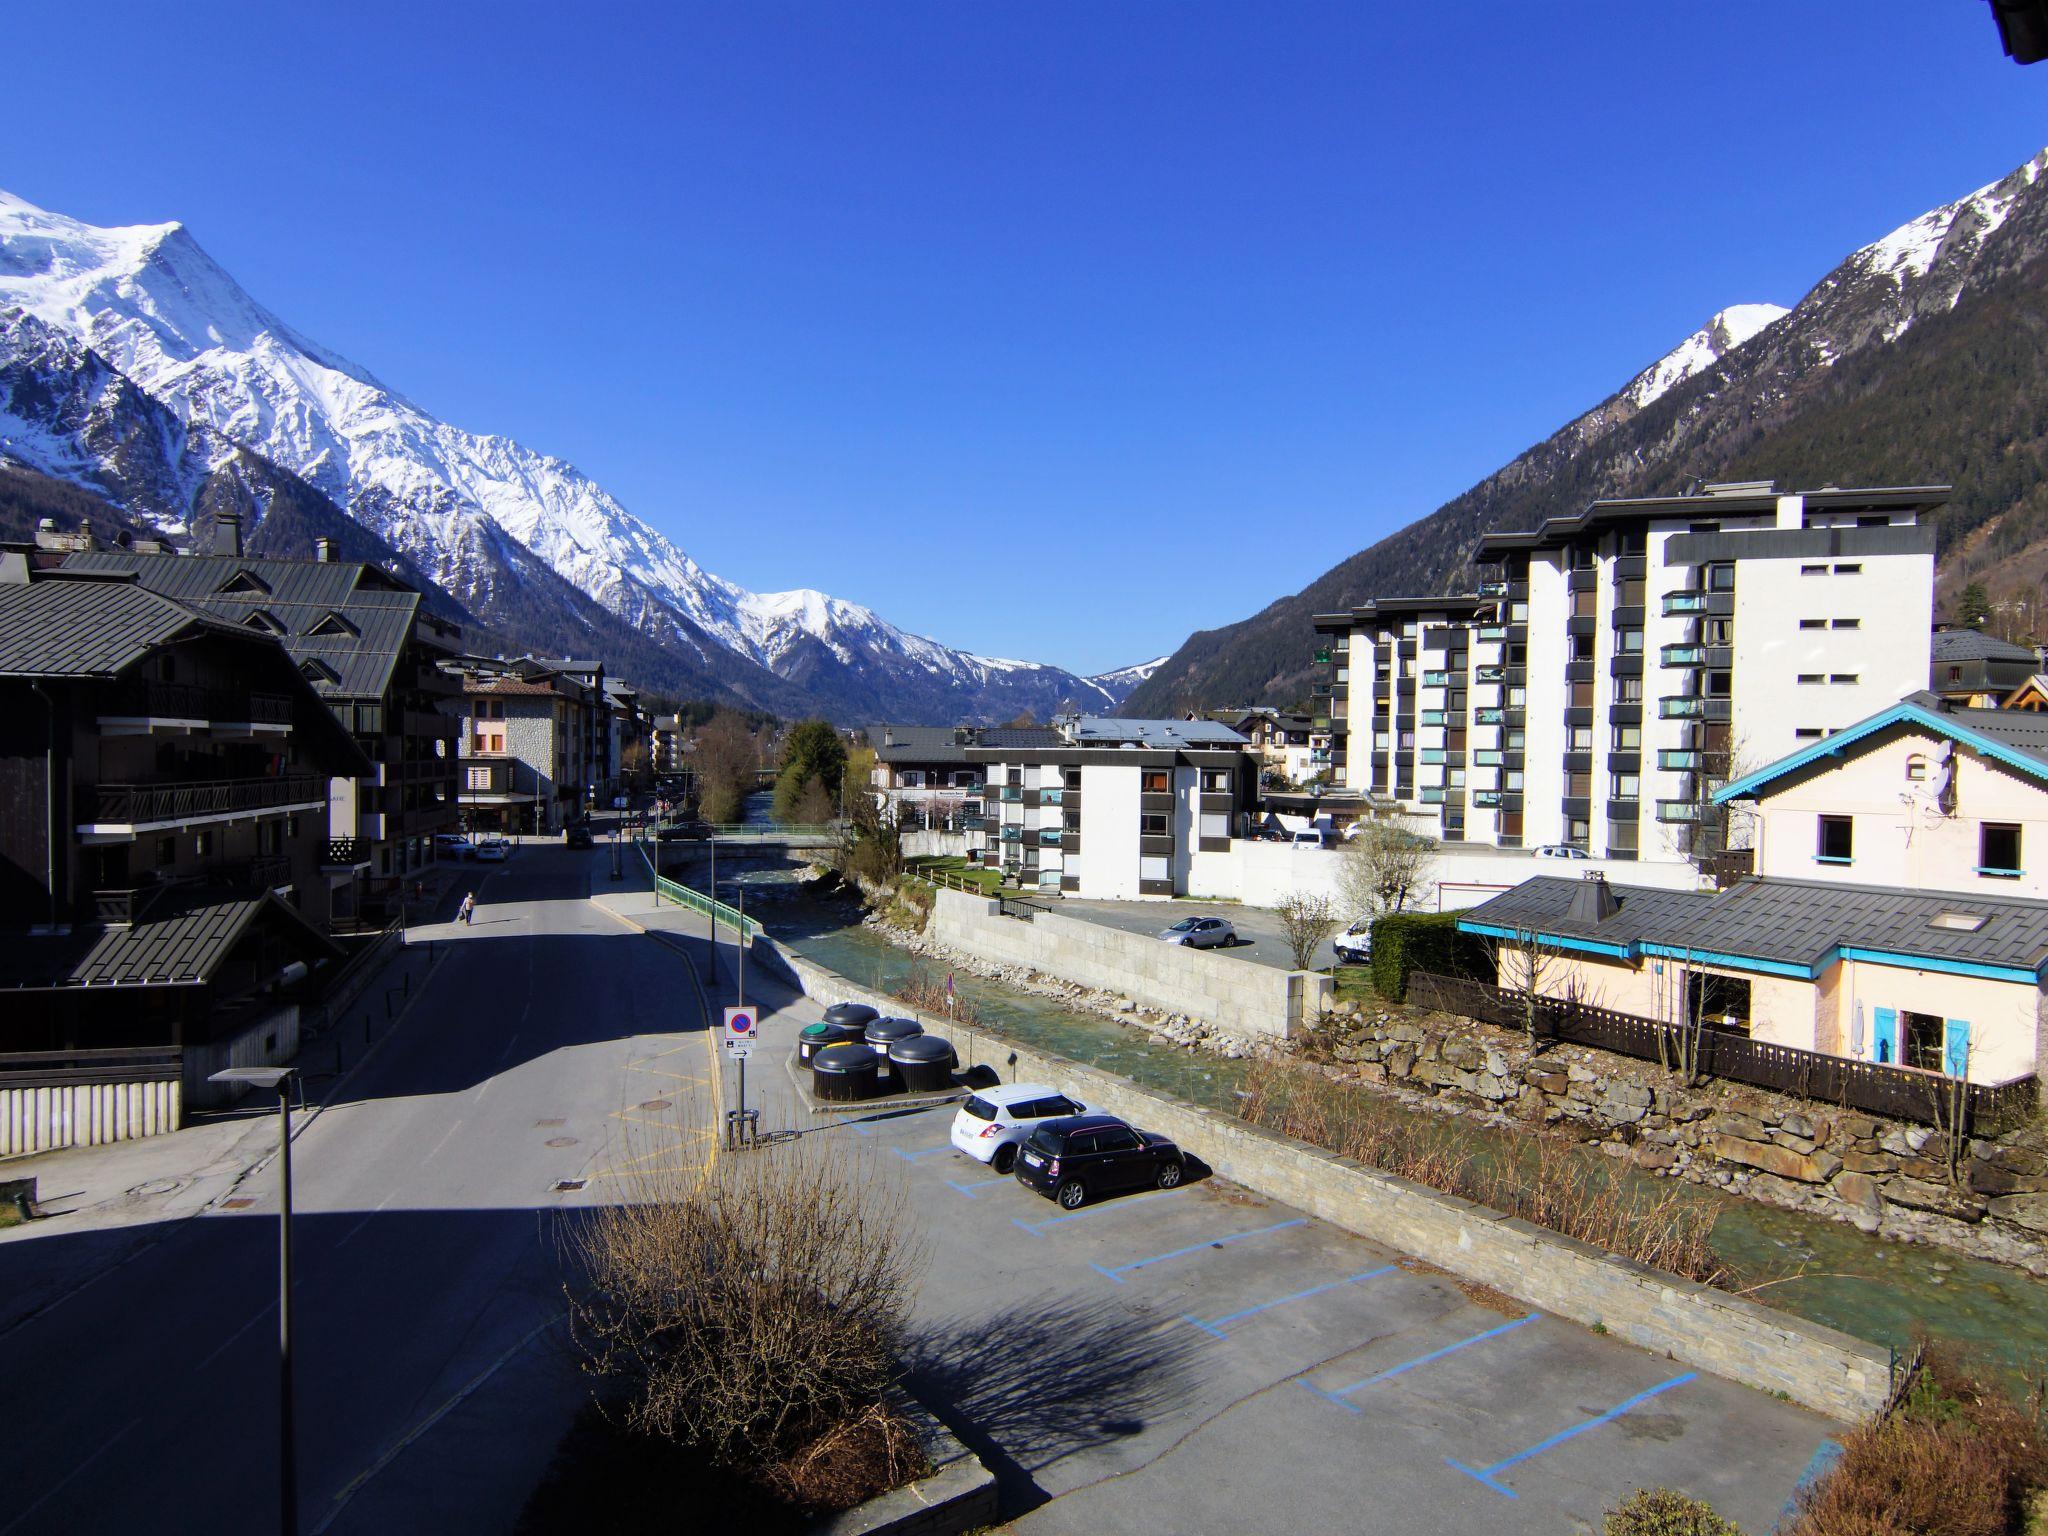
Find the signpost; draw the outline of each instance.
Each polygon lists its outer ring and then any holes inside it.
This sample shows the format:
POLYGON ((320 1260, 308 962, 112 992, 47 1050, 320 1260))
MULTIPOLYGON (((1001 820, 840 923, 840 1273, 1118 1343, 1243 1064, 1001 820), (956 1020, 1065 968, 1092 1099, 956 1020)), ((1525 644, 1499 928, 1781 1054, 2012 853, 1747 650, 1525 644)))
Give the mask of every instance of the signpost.
POLYGON ((746 1061, 750 1055, 756 1038, 757 1015, 754 1009, 742 1005, 726 1007, 724 1011, 724 1043, 728 1058, 738 1063, 738 1108, 742 1113, 745 1108, 745 1079, 746 1061))

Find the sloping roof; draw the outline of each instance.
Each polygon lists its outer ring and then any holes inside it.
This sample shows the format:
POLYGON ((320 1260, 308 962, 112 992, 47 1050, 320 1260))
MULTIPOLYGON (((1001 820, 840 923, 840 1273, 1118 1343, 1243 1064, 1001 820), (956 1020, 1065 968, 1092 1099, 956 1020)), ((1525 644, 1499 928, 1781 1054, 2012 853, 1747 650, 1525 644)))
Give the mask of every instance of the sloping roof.
POLYGON ((41 579, 26 583, 0 583, 0 675, 35 677, 112 678, 166 642, 193 631, 228 628, 185 606, 126 582, 41 579))
POLYGON ((423 601, 421 593, 379 568, 361 563, 198 555, 152 555, 117 550, 72 553, 61 568, 65 574, 131 575, 138 584, 233 624, 246 624, 260 612, 273 616, 286 630, 278 639, 296 662, 316 658, 333 673, 333 680, 315 679, 322 696, 376 698, 385 692, 423 601), (355 633, 330 625, 330 633, 314 634, 331 616, 339 616, 355 633))
POLYGON ((1058 731, 1048 726, 998 727, 980 729, 975 732, 973 745, 983 748, 1004 748, 1034 750, 1056 749, 1066 744, 1058 731))
POLYGON ((1154 748, 1233 748, 1247 745, 1246 739, 1235 730, 1215 720, 1133 719, 1082 717, 1071 726, 1072 741, 1079 745, 1107 745, 1131 742, 1154 748))
POLYGON ((954 727, 892 725, 875 725, 867 728, 867 736, 879 760, 885 762, 934 762, 967 763, 967 749, 959 743, 954 727))
POLYGON ((2048 714, 2025 711, 1953 707, 1933 693, 1922 691, 1719 789, 1713 797, 1717 803, 1750 798, 1773 783, 1829 759, 1843 757, 1860 745, 1896 727, 1912 726, 1967 747, 2030 776, 2048 783, 2048 714))
POLYGON ((1977 660, 2010 661, 2038 665, 2038 653, 2032 648, 2003 640, 1973 628, 1936 630, 1931 637, 1931 660, 1938 664, 1977 660))
POLYGON ((2037 977, 2048 960, 2048 902, 1802 880, 1750 878, 1715 894, 1614 886, 1619 905, 1614 915, 1599 923, 1573 922, 1565 915, 1580 880, 1543 875, 1474 908, 1459 921, 1462 930, 1503 934, 1529 929, 1574 947, 1624 958, 1680 955, 1783 974, 1816 976, 1846 952, 1866 958, 1887 956, 1952 968, 1988 968, 2037 977), (1978 928, 1936 926, 1936 918, 1958 914, 1984 920, 1978 928))
POLYGON ((288 904, 269 891, 254 899, 210 900, 202 887, 188 893, 168 892, 144 918, 131 926, 80 929, 64 937, 25 937, 11 934, 0 950, 0 989, 36 990, 205 984, 256 920, 265 915, 282 921, 308 948, 334 958, 341 950, 288 904))
POLYGON ((465 676, 462 691, 467 696, 538 696, 549 697, 561 695, 562 690, 550 682, 539 682, 510 677, 485 677, 465 676))

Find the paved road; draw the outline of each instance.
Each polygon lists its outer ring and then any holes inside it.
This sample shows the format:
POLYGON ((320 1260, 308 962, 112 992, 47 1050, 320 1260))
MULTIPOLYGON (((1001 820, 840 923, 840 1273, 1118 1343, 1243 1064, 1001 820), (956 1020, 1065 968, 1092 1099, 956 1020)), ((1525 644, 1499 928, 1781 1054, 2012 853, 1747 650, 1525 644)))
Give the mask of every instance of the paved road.
MULTIPOLYGON (((1262 964, 1291 969, 1294 963, 1277 912, 1235 903, 1188 900, 1124 902, 1067 897, 1047 908, 1062 915, 1079 917, 1138 933, 1155 934, 1187 916, 1219 916, 1232 923, 1240 939, 1250 941, 1219 952, 1262 964)), ((1318 947, 1313 965, 1318 969, 1338 962, 1327 941, 1318 947)))
MULTIPOLYGON (((885 1178, 904 1179, 933 1251, 918 1298, 912 1366, 920 1392, 1000 1475, 1006 1516, 1026 1536, 1150 1529, 1191 1536, 1273 1529, 1417 1533, 1598 1531, 1604 1511, 1639 1486, 1674 1485, 1696 1492, 1751 1531, 1768 1532, 1833 1427, 1821 1417, 1544 1315, 1477 1304, 1448 1276, 1221 1180, 1108 1201, 1071 1215, 950 1148, 947 1110, 842 1121, 809 1113, 785 1065, 798 1032, 822 1006, 749 972, 748 999, 767 1011, 748 1086, 765 1126, 819 1127, 885 1178)), ((729 945, 721 954, 720 985, 731 982, 729 945)), ((702 931, 674 914, 666 924, 702 931)))
MULTIPOLYGON (((412 1014, 295 1143, 302 1523, 307 1532, 508 1530, 583 1390, 562 1341, 557 1221, 563 1206, 602 1195, 604 1165, 636 1105, 703 1074, 708 1044, 682 963, 588 904, 586 879, 601 855, 530 845, 489 878, 472 928, 415 930, 452 941, 412 1014), (557 1179, 596 1176, 583 1194, 554 1193, 557 1179)), ((275 1232, 271 1177, 260 1175, 242 1186, 256 1203, 179 1223, 154 1247, 0 1339, 0 1392, 8 1403, 9 1466, 0 1533, 275 1529, 275 1232)), ((0 1246, 0 1291, 11 1259, 47 1242, 92 1244, 93 1236, 55 1236, 0 1246)))

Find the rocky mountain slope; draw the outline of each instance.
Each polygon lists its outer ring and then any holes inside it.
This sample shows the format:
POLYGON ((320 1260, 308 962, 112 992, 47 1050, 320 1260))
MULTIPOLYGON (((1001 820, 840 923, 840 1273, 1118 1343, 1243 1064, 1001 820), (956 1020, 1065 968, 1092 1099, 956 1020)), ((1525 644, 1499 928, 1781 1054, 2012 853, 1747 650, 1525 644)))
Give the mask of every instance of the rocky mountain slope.
POLYGON ((2048 556, 2048 166, 2045 151, 1991 185, 1927 213, 1847 257, 1786 313, 1754 305, 1727 311, 1610 397, 1443 507, 1346 560, 1299 592, 1234 625, 1193 635, 1124 705, 1145 714, 1254 700, 1284 703, 1305 695, 1314 640, 1309 617, 1373 597, 1449 590, 1468 580, 1478 537, 1490 529, 1527 527, 1601 497, 1679 493, 1695 478, 1776 479, 1782 484, 1953 483, 1956 494, 1938 524, 1941 590, 1979 574, 1997 591, 2041 579, 2048 556))
MULTIPOLYGON (((555 576, 656 646, 679 653, 662 670, 701 677, 712 695, 782 712, 819 710, 845 720, 887 717, 923 722, 1006 718, 1026 709, 1113 708, 1124 691, 1056 668, 974 655, 901 630, 865 607, 811 591, 758 594, 711 574, 572 465, 498 436, 471 434, 433 417, 360 367, 299 334, 249 296, 178 224, 101 229, 0 195, 0 361, 71 409, 53 414, 103 425, 95 438, 63 428, 40 398, 0 419, 0 453, 49 476, 144 497, 122 509, 168 531, 182 526, 181 505, 239 449, 296 478, 471 607, 517 635, 529 612, 562 616, 564 599, 545 578, 555 576), (124 418, 120 393, 134 390, 168 409, 168 437, 110 437, 105 422, 124 418), (67 362, 85 371, 67 384, 67 362)), ((651 665, 634 646, 633 672, 653 685, 651 665)))

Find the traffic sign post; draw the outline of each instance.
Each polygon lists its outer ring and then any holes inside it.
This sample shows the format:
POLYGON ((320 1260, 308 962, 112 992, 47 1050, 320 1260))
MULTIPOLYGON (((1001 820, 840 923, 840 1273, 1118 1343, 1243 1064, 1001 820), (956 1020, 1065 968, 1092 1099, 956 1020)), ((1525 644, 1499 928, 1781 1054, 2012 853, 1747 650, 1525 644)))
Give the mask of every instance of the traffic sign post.
POLYGON ((754 1009, 741 1005, 727 1007, 724 1011, 724 1042, 728 1056, 738 1063, 738 1108, 743 1114, 745 1110, 745 1078, 746 1062, 756 1038, 757 1016, 754 1009))

